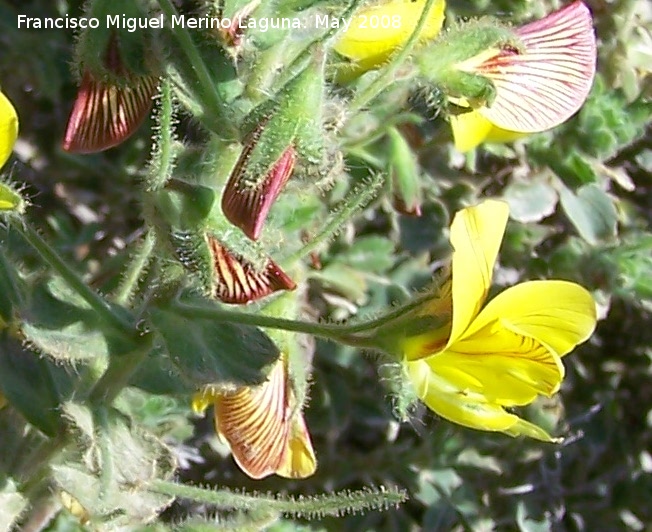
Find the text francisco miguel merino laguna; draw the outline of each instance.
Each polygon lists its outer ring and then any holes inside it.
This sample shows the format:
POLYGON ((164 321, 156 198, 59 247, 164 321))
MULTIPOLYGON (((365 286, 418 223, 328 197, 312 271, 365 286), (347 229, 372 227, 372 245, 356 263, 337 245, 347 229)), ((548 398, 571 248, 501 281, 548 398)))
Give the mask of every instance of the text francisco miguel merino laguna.
MULTIPOLYGON (((161 29, 166 26, 164 13, 151 17, 128 17, 124 15, 106 15, 105 20, 95 17, 71 17, 67 15, 55 18, 31 17, 24 15, 18 15, 17 22, 17 29, 98 29, 103 21, 105 28, 125 29, 130 32, 142 29, 161 29)), ((274 28, 283 29, 300 28, 304 26, 299 18, 267 18, 263 19, 245 18, 222 18, 207 16, 197 16, 175 15, 170 19, 170 28, 180 27, 194 29, 213 29, 228 28, 234 25, 242 29, 247 28, 265 30, 274 28)), ((346 27, 349 23, 327 15, 318 15, 314 26, 327 28, 332 26, 339 27, 341 21, 346 27)))

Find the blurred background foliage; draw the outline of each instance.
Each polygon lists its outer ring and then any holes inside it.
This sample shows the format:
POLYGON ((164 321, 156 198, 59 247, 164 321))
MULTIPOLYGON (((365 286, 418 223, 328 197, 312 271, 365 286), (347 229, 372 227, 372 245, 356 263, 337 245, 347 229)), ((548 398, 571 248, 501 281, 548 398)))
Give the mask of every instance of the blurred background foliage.
MULTIPOLYGON (((512 145, 484 146, 464 157, 453 150, 448 124, 432 110, 433 95, 420 90, 409 96, 410 111, 421 119, 401 128, 420 162, 423 200, 419 217, 401 214, 391 204, 391 193, 383 194, 317 257, 309 278, 309 304, 317 316, 334 319, 373 314, 425 285, 449 253, 446 229, 455 210, 488 195, 508 200, 513 214, 501 252, 496 284, 506 286, 521 279, 558 278, 573 280, 589 288, 599 302, 602 318, 592 339, 565 359, 567 374, 560 395, 532 406, 529 418, 567 437, 560 446, 471 431, 452 425, 417 407, 404 424, 396 420, 389 368, 348 348, 317 342, 311 397, 306 413, 318 460, 318 472, 308 480, 290 481, 274 477, 254 482, 240 472, 214 434, 211 418, 192 420, 186 395, 177 399, 134 392, 124 404, 176 450, 182 479, 202 484, 304 495, 389 484, 408 490, 411 499, 400 508, 311 522, 291 521, 274 524, 269 530, 498 530, 652 530, 652 329, 649 325, 652 308, 652 128, 652 4, 638 0, 589 0, 599 41, 598 78, 584 109, 563 126, 512 145)), ((24 183, 32 202, 31 215, 56 249, 77 263, 98 287, 109 288, 128 255, 124 250, 144 231, 133 183, 142 179, 150 155, 151 131, 146 127, 120 147, 88 157, 67 154, 59 148, 77 84, 70 67, 75 36, 70 30, 17 30, 16 13, 42 17, 81 14, 81 2, 38 0, 21 2, 4 0, 0 2, 0 81, 20 114, 21 132, 11 171, 24 183)), ((559 1, 450 0, 447 18, 489 14, 518 22, 540 17, 563 4, 559 1)), ((346 160, 352 180, 335 184, 322 199, 335 206, 351 186, 390 167, 385 140, 349 147, 346 160)), ((190 147, 206 140, 195 122, 179 114, 179 137, 190 147)), ((372 112, 381 123, 404 95, 390 90, 377 101, 372 112)), ((213 510, 179 502, 164 514, 172 523, 194 512, 210 515, 213 510)), ((51 530, 76 530, 74 518, 61 514, 50 526, 51 530)))

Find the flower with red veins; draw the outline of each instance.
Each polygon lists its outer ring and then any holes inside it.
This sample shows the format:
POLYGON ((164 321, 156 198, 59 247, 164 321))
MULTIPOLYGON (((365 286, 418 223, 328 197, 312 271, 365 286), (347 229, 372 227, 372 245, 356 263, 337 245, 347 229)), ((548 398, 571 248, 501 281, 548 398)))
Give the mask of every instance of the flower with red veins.
POLYGON ((296 158, 296 151, 293 146, 288 146, 282 153, 278 160, 274 162, 263 180, 257 184, 250 184, 245 181, 246 169, 252 151, 256 144, 256 134, 245 146, 226 186, 222 198, 222 210, 229 221, 238 227, 252 240, 258 240, 267 216, 272 206, 292 174, 296 158))
POLYGON ((66 151, 73 153, 94 153, 117 146, 133 134, 143 122, 150 110, 158 84, 158 77, 149 75, 135 75, 126 69, 121 59, 117 41, 115 38, 110 41, 104 63, 109 74, 100 76, 84 68, 79 89, 67 125, 62 147, 66 151))
POLYGON ((270 373, 267 381, 257 387, 243 386, 231 391, 219 391, 211 387, 196 395, 193 401, 194 411, 201 412, 213 403, 216 430, 229 444, 234 459, 243 472, 253 479, 259 479, 275 474, 287 478, 306 478, 316 471, 316 460, 310 437, 301 408, 297 407, 288 374, 287 357, 283 353, 270 373))
POLYGON ((577 1, 539 20, 513 30, 520 46, 506 45, 489 49, 456 65, 456 69, 488 78, 494 86, 495 98, 477 107, 464 98, 450 98, 453 102, 470 110, 450 117, 456 148, 460 151, 467 151, 484 142, 508 142, 525 135, 550 129, 568 120, 583 104, 592 86, 596 68, 596 40, 590 11, 583 2, 577 1))
POLYGON ((276 291, 283 290, 292 290, 296 288, 296 284, 272 259, 268 259, 264 267, 258 268, 252 263, 243 257, 233 252, 211 235, 207 235, 207 241, 213 260, 213 297, 226 303, 235 304, 244 304, 264 297, 276 291))

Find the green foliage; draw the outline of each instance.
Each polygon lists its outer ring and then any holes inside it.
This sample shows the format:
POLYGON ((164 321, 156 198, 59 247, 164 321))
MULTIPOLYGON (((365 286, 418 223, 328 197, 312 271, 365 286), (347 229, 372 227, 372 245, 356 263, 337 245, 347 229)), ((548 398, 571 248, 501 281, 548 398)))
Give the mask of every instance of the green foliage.
POLYGON ((169 357, 177 367, 181 375, 197 385, 217 383, 234 384, 257 384, 263 381, 265 377, 263 370, 279 357, 279 350, 269 338, 257 329, 237 324, 216 324, 213 320, 184 317, 170 309, 160 308, 151 310, 150 319, 153 327, 161 337, 163 346, 169 357), (227 351, 229 356, 223 356, 227 351))

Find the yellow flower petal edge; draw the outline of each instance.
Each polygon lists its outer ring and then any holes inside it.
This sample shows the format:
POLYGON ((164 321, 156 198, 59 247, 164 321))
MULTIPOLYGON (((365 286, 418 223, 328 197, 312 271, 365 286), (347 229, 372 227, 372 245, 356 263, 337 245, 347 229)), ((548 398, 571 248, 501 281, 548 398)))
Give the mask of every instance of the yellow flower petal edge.
POLYGON ((466 336, 472 336, 492 322, 499 321, 503 327, 516 333, 536 340, 561 357, 568 353, 577 345, 588 339, 594 331, 596 323, 596 307, 592 296, 586 289, 574 283, 560 280, 542 280, 521 283, 506 290, 489 302, 466 332, 466 336))
POLYGON ((7 97, 0 91, 0 167, 2 167, 10 155, 17 138, 19 126, 18 117, 15 109, 7 97))
POLYGON ((476 206, 464 209, 456 214, 450 227, 450 241, 453 247, 452 266, 452 282, 453 316, 452 330, 448 344, 449 346, 460 337, 478 313, 485 300, 492 281, 493 270, 509 215, 509 208, 507 203, 495 200, 487 200, 476 206))
MULTIPOLYGON (((411 35, 423 11, 425 0, 392 0, 387 2, 362 8, 352 17, 350 25, 335 44, 334 49, 340 55, 350 60, 351 64, 342 66, 338 71, 338 81, 344 82, 349 81, 369 70, 380 67, 388 60, 392 53, 402 46, 411 35)), ((445 0, 435 0, 425 25, 417 42, 422 42, 434 39, 440 33, 444 18, 445 0)))
POLYGON ((276 472, 280 476, 286 478, 305 478, 311 476, 316 470, 317 464, 309 433, 303 415, 299 414, 293 418, 287 445, 286 451, 282 459, 276 472))

